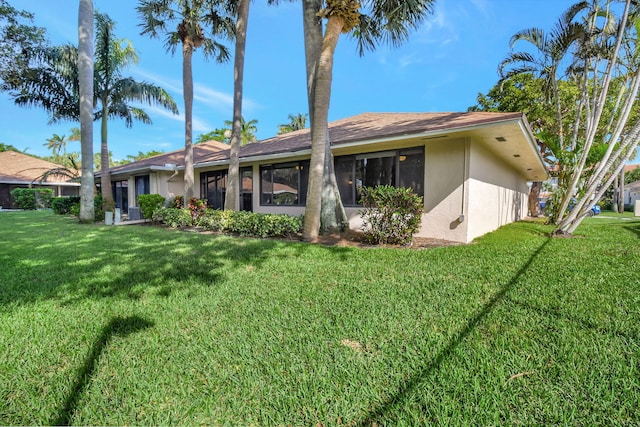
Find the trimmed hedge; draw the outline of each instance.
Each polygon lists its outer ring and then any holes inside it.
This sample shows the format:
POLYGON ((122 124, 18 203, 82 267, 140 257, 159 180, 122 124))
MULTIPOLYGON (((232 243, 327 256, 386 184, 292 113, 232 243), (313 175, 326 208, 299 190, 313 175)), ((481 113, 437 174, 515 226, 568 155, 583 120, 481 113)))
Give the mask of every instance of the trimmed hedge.
POLYGON ((230 233, 245 236, 266 238, 267 237, 288 237, 301 231, 302 227, 302 217, 294 217, 282 214, 264 214, 241 211, 240 212, 219 210, 207 209, 194 219, 193 211, 187 209, 169 208, 160 208, 154 212, 153 220, 162 222, 174 228, 192 226, 197 226, 207 230, 225 233, 230 233))
MULTIPOLYGON (((96 222, 103 221, 104 219, 103 200, 101 195, 94 196, 94 219, 96 222)), ((77 201, 69 206, 69 214, 75 216, 79 216, 80 210, 80 197, 77 197, 77 201)), ((77 196, 71 196, 73 198, 77 196)))
POLYGON ((42 209, 46 209, 50 206, 53 195, 53 190, 49 188, 15 188, 11 191, 11 195, 16 205, 20 209, 29 210, 42 209))
POLYGON ((52 209, 55 214, 63 215, 71 213, 71 207, 75 204, 79 205, 80 201, 80 196, 64 196, 62 197, 56 197, 52 199, 51 205, 52 209))
POLYGON ((144 218, 151 219, 153 215, 154 211, 162 207, 165 201, 164 197, 158 194, 142 194, 138 196, 138 204, 144 218))
POLYGON ((159 208, 153 212, 152 216, 152 220, 158 222, 162 222, 173 228, 192 226, 192 219, 191 215, 189 211, 185 209, 175 208, 159 208))

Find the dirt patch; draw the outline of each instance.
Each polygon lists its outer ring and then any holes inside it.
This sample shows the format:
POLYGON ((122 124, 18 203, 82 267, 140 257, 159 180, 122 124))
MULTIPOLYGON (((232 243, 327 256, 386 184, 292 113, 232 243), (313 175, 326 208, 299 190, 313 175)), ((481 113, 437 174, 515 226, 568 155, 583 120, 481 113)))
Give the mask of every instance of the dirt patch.
MULTIPOLYGON (((344 232, 319 235, 316 244, 327 246, 346 247, 353 247, 365 249, 376 248, 393 248, 416 249, 426 249, 450 246, 456 246, 464 243, 439 239, 415 237, 409 245, 372 245, 364 241, 364 234, 360 231, 348 230, 344 232)), ((179 230, 186 232, 215 235, 221 235, 221 233, 206 230, 196 227, 186 227, 179 230)), ((296 235, 283 238, 269 238, 269 240, 292 241, 303 241, 301 233, 296 235)), ((148 223, 143 225, 153 225, 163 227, 167 226, 148 223)))
MULTIPOLYGON (((459 245, 463 243, 438 239, 415 237, 409 245, 372 245, 364 241, 363 233, 359 231, 349 230, 343 232, 318 236, 318 244, 329 246, 347 247, 370 248, 395 248, 418 249, 425 249, 459 245)), ((297 236, 297 239, 302 240, 301 236, 297 236)))

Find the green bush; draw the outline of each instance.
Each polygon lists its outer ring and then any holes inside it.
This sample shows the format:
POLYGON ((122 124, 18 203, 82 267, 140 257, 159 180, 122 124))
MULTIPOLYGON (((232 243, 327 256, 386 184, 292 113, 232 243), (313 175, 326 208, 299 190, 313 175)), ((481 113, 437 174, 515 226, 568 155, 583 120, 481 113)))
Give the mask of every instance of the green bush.
MULTIPOLYGON (((69 196, 70 201, 66 201, 56 202, 63 206, 67 203, 69 204, 68 213, 74 216, 79 217, 80 211, 80 196, 69 196)), ((96 222, 105 220, 104 219, 103 200, 100 194, 94 197, 94 219, 96 222)), ((56 199, 65 199, 63 196, 56 199)), ((55 213, 55 207, 54 210, 55 213)))
POLYGON ((71 207, 75 204, 79 204, 80 200, 80 196, 64 196, 62 197, 57 197, 53 198, 51 203, 52 209, 55 214, 65 215, 71 213, 71 207))
POLYGON ((11 191, 11 195, 15 202, 16 206, 20 209, 28 210, 43 209, 49 208, 53 194, 53 190, 48 188, 16 188, 11 191))
POLYGON ((269 237, 288 237, 299 232, 302 228, 302 218, 281 214, 264 214, 241 211, 237 212, 229 211, 207 209, 196 222, 197 225, 208 230, 226 233, 232 233, 244 236, 260 237, 264 238, 269 237))
POLYGON ((151 219, 153 215, 154 211, 162 207, 165 201, 164 197, 158 194, 142 194, 138 196, 138 204, 141 210, 142 214, 144 218, 151 219))
POLYGON ((371 244, 406 244, 410 243, 415 233, 419 230, 423 208, 422 198, 414 193, 410 188, 398 188, 386 185, 374 187, 363 187, 361 191, 362 201, 364 208, 359 212, 363 222, 364 239, 371 244))
POLYGON ((215 209, 206 209, 204 213, 199 218, 196 223, 196 225, 210 231, 221 232, 229 232, 230 226, 234 212, 215 209))
POLYGON ((160 208, 155 210, 152 216, 152 221, 162 222, 173 228, 185 227, 193 225, 191 213, 187 209, 171 208, 160 208))

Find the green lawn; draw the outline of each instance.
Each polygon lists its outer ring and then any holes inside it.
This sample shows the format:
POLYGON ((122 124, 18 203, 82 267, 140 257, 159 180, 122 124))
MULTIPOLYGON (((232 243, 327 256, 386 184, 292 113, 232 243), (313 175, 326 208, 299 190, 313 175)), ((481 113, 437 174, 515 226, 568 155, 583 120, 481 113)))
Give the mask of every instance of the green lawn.
POLYGON ((640 421, 640 219, 589 217, 579 229, 577 238, 547 238, 550 228, 540 223, 514 223, 469 245, 426 250, 331 248, 300 243, 209 236, 152 227, 80 226, 72 219, 45 212, 0 212, 0 424, 147 425, 420 425, 638 425, 640 421))

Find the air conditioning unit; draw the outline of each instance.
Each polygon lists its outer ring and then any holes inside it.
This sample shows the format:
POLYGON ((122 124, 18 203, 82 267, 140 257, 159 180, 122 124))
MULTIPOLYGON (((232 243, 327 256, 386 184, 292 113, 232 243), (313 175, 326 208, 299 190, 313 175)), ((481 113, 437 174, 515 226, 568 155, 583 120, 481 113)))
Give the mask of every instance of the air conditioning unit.
POLYGON ((142 219, 142 215, 141 211, 139 207, 129 207, 128 210, 128 217, 130 221, 142 219))

